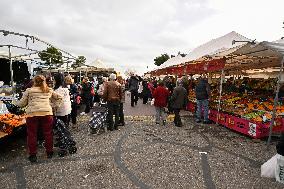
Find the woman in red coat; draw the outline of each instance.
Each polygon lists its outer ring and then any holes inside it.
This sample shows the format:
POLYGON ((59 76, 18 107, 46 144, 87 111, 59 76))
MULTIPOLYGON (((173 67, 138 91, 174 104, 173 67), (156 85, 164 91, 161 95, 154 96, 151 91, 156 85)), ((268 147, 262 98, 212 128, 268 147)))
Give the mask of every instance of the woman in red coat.
POLYGON ((169 90, 164 87, 164 83, 163 82, 159 82, 158 86, 153 92, 154 104, 156 111, 156 124, 160 124, 160 121, 161 119, 164 126, 166 123, 166 118, 165 107, 167 106, 167 102, 169 95, 169 90))

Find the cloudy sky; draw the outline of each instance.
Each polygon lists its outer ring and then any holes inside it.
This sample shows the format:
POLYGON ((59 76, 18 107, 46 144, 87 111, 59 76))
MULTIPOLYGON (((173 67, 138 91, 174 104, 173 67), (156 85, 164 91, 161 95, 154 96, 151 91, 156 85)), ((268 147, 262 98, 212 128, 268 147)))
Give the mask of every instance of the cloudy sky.
MULTIPOLYGON (((0 5, 0 17, 1 29, 9 30, 34 35, 48 42, 77 56, 82 55, 86 56, 88 63, 98 58, 102 60, 107 64, 121 71, 130 68, 142 73, 154 67, 154 58, 162 53, 175 54, 179 51, 187 53, 194 48, 212 39, 233 31, 237 32, 251 39, 274 41, 284 36, 283 22, 284 18, 283 10, 284 0, 159 0, 37 0, 13 0, 7 1, 1 0, 0 5)), ((7 43, 7 37, 0 35, 0 44, 7 43)), ((20 39, 17 43, 25 44, 24 40, 20 39)))

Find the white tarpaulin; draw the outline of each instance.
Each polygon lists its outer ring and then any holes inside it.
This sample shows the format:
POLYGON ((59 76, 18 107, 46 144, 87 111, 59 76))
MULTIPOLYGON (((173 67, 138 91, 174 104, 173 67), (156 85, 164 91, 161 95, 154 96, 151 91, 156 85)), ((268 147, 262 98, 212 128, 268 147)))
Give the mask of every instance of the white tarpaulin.
POLYGON ((189 54, 184 57, 179 56, 171 58, 159 67, 156 70, 160 69, 177 65, 195 60, 201 59, 203 57, 208 55, 213 56, 220 57, 225 56, 233 52, 244 45, 249 41, 251 41, 251 40, 239 34, 234 31, 231 32, 218 38, 212 40, 192 50, 189 54), (233 40, 238 41, 246 41, 244 42, 238 42, 234 44, 232 42, 233 40))

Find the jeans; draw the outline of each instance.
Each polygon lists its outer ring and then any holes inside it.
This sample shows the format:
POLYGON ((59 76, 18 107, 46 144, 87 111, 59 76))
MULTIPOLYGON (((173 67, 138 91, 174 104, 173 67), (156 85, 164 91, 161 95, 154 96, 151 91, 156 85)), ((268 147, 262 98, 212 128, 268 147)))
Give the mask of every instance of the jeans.
POLYGON ((116 129, 118 127, 119 117, 119 110, 120 102, 112 102, 108 101, 107 103, 108 113, 107 117, 107 121, 109 125, 109 129, 112 130, 113 130, 114 127, 116 129), (115 115, 115 122, 113 122, 113 115, 115 115))
POLYGON ((181 127, 182 125, 181 116, 180 118, 179 112, 180 114, 180 109, 173 108, 175 109, 173 109, 175 115, 174 120, 175 127, 176 126, 181 127))
POLYGON ((163 121, 167 120, 166 119, 165 108, 163 107, 159 107, 155 106, 156 112, 156 123, 160 123, 160 117, 162 120, 163 121))
POLYGON ((37 132, 38 128, 41 128, 43 132, 44 135, 46 152, 49 153, 53 152, 53 116, 49 115, 51 116, 39 116, 29 117, 26 119, 27 129, 27 140, 28 150, 30 155, 36 155, 37 153, 37 132))
POLYGON ((209 121, 208 117, 209 107, 209 100, 207 99, 203 100, 197 100, 197 104, 196 117, 197 121, 200 121, 201 120, 202 108, 203 110, 203 117, 204 121, 209 121))

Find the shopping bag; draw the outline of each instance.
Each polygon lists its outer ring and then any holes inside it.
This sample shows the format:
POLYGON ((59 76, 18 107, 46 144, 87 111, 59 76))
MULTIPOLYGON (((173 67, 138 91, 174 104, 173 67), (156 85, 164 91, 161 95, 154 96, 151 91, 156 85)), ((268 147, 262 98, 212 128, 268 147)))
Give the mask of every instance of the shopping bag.
POLYGON ((155 99, 153 98, 150 103, 153 107, 155 100, 155 99))
POLYGON ((261 166, 261 177, 275 178, 275 174, 277 162, 277 158, 282 155, 277 154, 275 155, 270 159, 262 165, 261 166))
POLYGON ((280 182, 284 184, 284 156, 279 155, 277 159, 277 161, 275 173, 276 181, 280 182))

